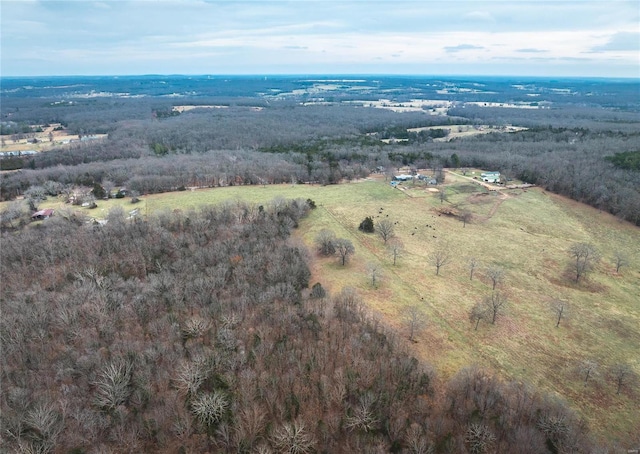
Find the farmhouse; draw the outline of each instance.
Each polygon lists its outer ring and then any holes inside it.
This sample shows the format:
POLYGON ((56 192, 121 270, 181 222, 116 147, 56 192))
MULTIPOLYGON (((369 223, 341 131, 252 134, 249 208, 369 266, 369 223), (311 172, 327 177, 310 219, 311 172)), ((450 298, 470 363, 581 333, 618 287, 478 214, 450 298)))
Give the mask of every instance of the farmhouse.
POLYGON ((32 214, 31 217, 34 220, 38 220, 47 219, 53 215, 54 211, 53 209, 43 209, 32 214))
POLYGON ((496 171, 492 171, 490 172, 485 172, 481 174, 482 181, 492 183, 498 183, 500 180, 500 172, 496 171))
POLYGON ((400 174, 393 177, 393 180, 398 181, 405 181, 412 180, 414 177, 411 175, 404 174, 400 174))
POLYGON ((423 181, 430 185, 435 185, 437 184, 437 180, 434 178, 429 176, 418 174, 417 178, 421 181, 423 181))

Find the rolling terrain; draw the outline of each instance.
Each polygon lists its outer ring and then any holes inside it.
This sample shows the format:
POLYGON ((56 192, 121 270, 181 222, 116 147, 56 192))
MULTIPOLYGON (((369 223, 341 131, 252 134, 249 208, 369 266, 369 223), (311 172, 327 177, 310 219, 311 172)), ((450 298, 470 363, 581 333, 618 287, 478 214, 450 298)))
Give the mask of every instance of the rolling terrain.
MULTIPOLYGON (((311 198, 318 205, 294 233, 313 251, 317 234, 324 228, 352 241, 356 252, 344 267, 337 258, 316 257, 312 262, 312 283, 319 282, 333 294, 352 286, 361 294, 372 315, 408 339, 408 308, 418 308, 420 316, 411 348, 419 359, 434 366, 443 379, 452 377, 460 368, 473 364, 489 368, 507 379, 524 382, 562 397, 583 416, 600 439, 623 443, 634 439, 640 414, 637 406, 640 390, 634 382, 623 387, 618 395, 612 371, 617 363, 628 363, 640 375, 638 357, 640 310, 637 297, 640 292, 640 233, 637 228, 603 212, 536 188, 491 190, 456 172, 447 172, 444 201, 432 188, 406 182, 394 190, 382 175, 339 185, 277 185, 221 188, 144 196, 137 206, 141 216, 176 210, 185 211, 206 205, 232 201, 262 204, 275 198, 311 198), (494 324, 483 318, 476 329, 468 317, 473 306, 492 294, 491 267, 502 270, 495 290, 507 299, 494 324), (357 225, 367 216, 393 221, 395 239, 400 239, 403 247, 394 267, 391 253, 379 235, 360 232, 357 225), (577 243, 590 243, 603 255, 591 273, 577 283, 572 277, 570 247, 577 243), (437 274, 430 256, 436 250, 446 250, 450 259, 437 274), (566 303, 566 310, 558 326, 553 304, 557 299, 566 303), (592 378, 585 382, 581 369, 587 361, 597 365, 592 378), (614 253, 623 251, 628 261, 616 272, 614 253), (379 271, 376 286, 372 286, 369 268, 374 263, 379 271), (465 224, 451 212, 471 212, 470 221, 465 224), (477 259, 472 280, 469 265, 471 258, 477 259)), ((103 201, 96 210, 86 211, 99 218, 105 215, 112 206, 133 207, 126 199, 103 201)))
POLYGON ((640 365, 639 360, 640 224, 638 100, 636 80, 377 77, 146 77, 2 78, 0 217, 2 271, 0 337, 2 343, 1 436, 11 449, 47 452, 130 450, 161 452, 271 452, 289 443, 304 452, 510 452, 562 452, 625 451, 639 446, 640 365), (480 181, 483 171, 500 171, 502 185, 480 181))

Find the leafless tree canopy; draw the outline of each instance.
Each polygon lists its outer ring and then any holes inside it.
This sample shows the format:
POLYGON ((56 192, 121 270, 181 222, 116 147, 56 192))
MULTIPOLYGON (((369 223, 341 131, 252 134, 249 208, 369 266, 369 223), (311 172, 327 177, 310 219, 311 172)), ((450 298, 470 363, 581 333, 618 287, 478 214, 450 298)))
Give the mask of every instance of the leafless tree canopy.
POLYGON ((628 265, 629 263, 628 255, 625 252, 621 251, 618 251, 614 252, 614 262, 616 269, 616 273, 619 273, 621 268, 628 265))
POLYGON ((471 211, 467 210, 463 210, 461 214, 460 215, 460 221, 461 219, 463 223, 463 227, 466 227, 466 224, 471 222, 471 221, 473 218, 473 214, 471 211))
MULTIPOLYGON (((287 241, 291 230, 305 210, 304 202, 279 200, 262 207, 232 203, 195 212, 163 213, 144 222, 113 215, 105 226, 82 225, 59 217, 42 228, 12 232, 1 253, 3 316, 0 320, 3 347, 0 398, 4 447, 10 452, 67 452, 75 449, 138 452, 174 452, 181 447, 190 452, 372 452, 397 442, 423 452, 448 442, 455 451, 484 443, 499 452, 514 452, 513 430, 536 433, 532 448, 544 453, 543 426, 537 426, 537 415, 552 412, 543 395, 501 381, 481 371, 466 372, 440 387, 431 368, 411 357, 400 339, 371 316, 355 290, 347 288, 320 301, 305 299, 303 290, 309 285, 308 253, 287 241), (478 413, 494 439, 470 426, 478 413)), ((588 436, 580 432, 574 416, 565 407, 567 432, 579 447, 591 445, 588 436)), ((410 338, 425 324, 421 312, 416 307, 405 317, 410 338)))
POLYGON ((447 200, 447 194, 445 189, 444 187, 439 189, 437 194, 441 204, 446 200, 447 200))
POLYGON ((585 386, 590 378, 591 379, 598 375, 599 366, 597 362, 593 360, 583 360, 578 366, 578 370, 583 380, 585 386))
POLYGON ((403 319, 408 329, 409 333, 409 340, 413 341, 415 335, 417 331, 422 330, 425 326, 427 319, 426 315, 421 307, 416 304, 414 304, 407 307, 403 312, 403 319))
POLYGON ((326 256, 330 256, 334 255, 336 251, 335 244, 336 236, 334 232, 328 229, 322 229, 317 235, 315 241, 316 246, 319 254, 326 256))
POLYGON ((397 260, 402 254, 404 250, 404 245, 401 239, 396 236, 389 241, 388 246, 389 251, 393 259, 393 265, 396 266, 397 260))
MULTIPOLYGON (((2 128, 60 119, 71 134, 109 133, 105 140, 73 144, 31 157, 0 161, 24 170, 1 175, 0 199, 14 201, 1 215, 0 294, 0 422, 2 451, 27 453, 118 452, 244 452, 248 453, 469 452, 519 453, 604 452, 592 442, 586 428, 566 404, 518 382, 506 382, 477 367, 464 368, 450 380, 436 380, 432 368, 412 357, 401 337, 373 317, 354 289, 336 289, 332 296, 317 289, 315 300, 306 297, 310 276, 308 251, 288 238, 311 206, 306 200, 276 200, 259 206, 235 202, 132 219, 114 209, 105 225, 90 225, 68 211, 35 228, 22 229, 36 209, 56 196, 77 203, 93 201, 101 188, 119 198, 196 188, 293 183, 332 184, 368 176, 373 168, 432 168, 439 184, 445 179, 442 167, 456 155, 455 166, 511 169, 513 177, 574 198, 640 226, 640 173, 619 167, 616 153, 636 152, 638 115, 628 95, 637 91, 636 83, 619 82, 624 109, 590 107, 592 102, 607 96, 575 95, 581 104, 566 105, 567 96, 548 93, 556 109, 500 109, 453 105, 445 117, 342 105, 304 106, 292 99, 243 98, 218 91, 232 85, 239 92, 265 93, 274 81, 240 77, 240 81, 180 79, 181 89, 196 83, 210 92, 184 102, 226 104, 228 109, 199 109, 174 116, 174 98, 95 98, 59 104, 60 94, 42 95, 44 89, 7 91, 3 77, 2 128), (529 128, 514 134, 485 134, 449 142, 433 142, 433 132, 445 137, 446 131, 408 133, 414 126, 447 126, 450 122, 499 124, 506 119, 529 128), (380 139, 402 134, 409 137, 407 143, 382 145, 380 139)), ((607 378, 621 394, 634 386, 632 366, 606 368, 607 378)), ((330 235, 318 244, 319 253, 332 257, 339 248, 343 264, 354 248, 330 235)), ((577 282, 596 261, 573 255, 577 282)), ((472 321, 496 320, 494 300, 472 316, 472 321)), ((124 78, 103 78, 116 94, 124 78)), ((284 77, 283 93, 300 87, 300 83, 284 77)), ((443 256, 435 262, 436 272, 447 263, 443 256)), ((505 87, 493 79, 486 90, 505 87)), ((336 91, 336 99, 353 95, 336 91)))
POLYGON ((371 280, 372 287, 376 288, 383 274, 383 270, 382 266, 378 263, 374 262, 367 263, 367 273, 371 280))
POLYGON ((483 302, 479 302, 474 304, 469 312, 469 318, 470 322, 474 324, 474 330, 477 330, 479 325, 480 321, 489 319, 490 315, 489 308, 483 302))
POLYGON ((344 266, 348 260, 351 255, 355 253, 355 248, 350 240, 343 238, 337 238, 334 242, 336 252, 340 258, 342 266, 344 266))
POLYGON ((390 220, 385 218, 377 222, 375 226, 375 229, 378 234, 383 240, 385 244, 394 236, 394 223, 390 220))
POLYGON ((600 258, 600 253, 592 244, 586 243, 576 243, 570 247, 569 251, 573 260, 571 268, 574 274, 575 282, 578 282, 596 265, 600 258))
POLYGON ((620 394, 621 390, 626 387, 630 388, 638 384, 639 378, 632 367, 627 363, 617 363, 612 366, 610 370, 610 374, 616 386, 616 394, 620 394))
POLYGON ((468 265, 469 273, 470 280, 473 280, 475 270, 480 266, 480 264, 479 260, 475 257, 470 257, 468 261, 468 265))
POLYGON ((448 245, 444 244, 438 244, 435 249, 428 257, 429 261, 436 269, 436 275, 439 275, 441 268, 450 263, 451 257, 451 253, 448 245))
POLYGON ((504 310, 507 303, 507 299, 505 295, 499 292, 492 292, 491 296, 484 297, 483 304, 487 311, 492 324, 495 324, 497 318, 504 310))
POLYGON ((566 318, 569 306, 567 302, 561 299, 554 299, 551 303, 551 309, 555 315, 556 323, 555 327, 559 327, 562 319, 566 318))
POLYGON ((492 290, 495 290, 497 286, 503 282, 505 276, 505 272, 503 268, 496 265, 492 265, 488 267, 486 272, 492 284, 492 290))

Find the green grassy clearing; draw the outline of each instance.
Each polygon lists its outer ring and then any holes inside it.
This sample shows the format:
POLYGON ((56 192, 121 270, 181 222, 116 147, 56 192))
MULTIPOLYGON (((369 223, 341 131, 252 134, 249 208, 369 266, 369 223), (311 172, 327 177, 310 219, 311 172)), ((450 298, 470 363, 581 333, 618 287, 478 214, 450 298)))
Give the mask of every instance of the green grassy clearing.
MULTIPOLYGON (((402 313, 410 305, 419 304, 428 321, 412 345, 417 356, 435 365, 440 374, 447 377, 471 362, 490 368, 511 379, 522 380, 563 396, 588 420, 595 434, 610 440, 628 440, 640 419, 640 389, 615 394, 615 387, 605 370, 618 361, 628 361, 640 375, 640 270, 640 230, 604 213, 535 188, 494 193, 454 175, 446 185, 448 199, 442 205, 437 195, 418 185, 403 185, 404 190, 392 189, 387 182, 375 179, 334 186, 295 185, 232 187, 144 196, 139 204, 131 205, 128 199, 99 201, 97 210, 84 210, 91 217, 105 216, 111 206, 122 205, 127 211, 137 207, 145 216, 164 210, 187 210, 232 199, 262 204, 277 197, 314 199, 318 207, 295 233, 311 248, 318 232, 325 227, 352 241, 357 251, 345 268, 335 258, 318 258, 313 265, 312 284, 318 281, 333 293, 348 285, 358 289, 375 315, 407 336, 402 313), (494 326, 483 322, 475 332, 467 316, 472 305, 492 292, 485 270, 489 264, 499 265, 507 272, 500 290, 508 296, 508 307, 494 326), (576 242, 591 242, 603 253, 603 259, 586 281, 576 284, 566 277, 569 247, 576 242), (377 221, 388 217, 396 223, 396 236, 404 242, 404 251, 396 266, 379 236, 358 232, 357 227, 366 215, 377 221), (440 244, 447 244, 453 260, 437 276, 427 257, 440 244), (598 361, 601 374, 585 386, 575 370, 582 359, 598 361), (466 227, 457 219, 436 213, 441 206, 453 206, 471 211, 475 218, 466 227), (568 315, 557 329, 549 302, 555 296, 570 302, 568 315), (384 273, 377 287, 373 288, 365 269, 370 261, 381 264, 384 273), (615 250, 626 251, 630 262, 616 275, 612 257, 615 250), (467 264, 471 255, 481 262, 471 282, 467 264)), ((42 208, 59 208, 61 204, 43 202, 42 208)))

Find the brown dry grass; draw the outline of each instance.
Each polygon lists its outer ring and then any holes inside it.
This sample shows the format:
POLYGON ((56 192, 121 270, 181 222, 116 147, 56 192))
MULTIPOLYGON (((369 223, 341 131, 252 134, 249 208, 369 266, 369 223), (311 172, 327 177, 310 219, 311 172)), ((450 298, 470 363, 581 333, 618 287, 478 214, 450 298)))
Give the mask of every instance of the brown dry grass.
MULTIPOLYGON (((327 203, 306 222, 300 232, 310 245, 319 226, 333 229, 340 236, 346 236, 354 242, 357 253, 346 269, 336 266, 333 259, 321 259, 314 267, 314 279, 336 292, 344 285, 357 286, 373 311, 389 324, 406 331, 402 318, 402 308, 418 303, 429 320, 425 329, 418 334, 413 348, 419 357, 434 364, 446 378, 466 364, 477 363, 490 368, 511 379, 527 381, 547 391, 561 395, 588 420, 595 433, 611 440, 624 440, 632 435, 640 415, 636 402, 640 395, 638 389, 616 397, 614 384, 607 378, 606 369, 618 361, 631 362, 640 374, 637 352, 640 336, 636 327, 640 322, 637 297, 640 293, 640 232, 637 228, 591 208, 535 188, 491 193, 479 186, 476 192, 458 186, 469 182, 453 178, 447 189, 449 210, 466 209, 474 212, 474 220, 464 228, 457 218, 439 213, 441 205, 438 198, 421 187, 405 183, 403 191, 389 189, 388 198, 363 203, 359 194, 346 189, 341 200, 327 203), (506 277, 501 289, 509 298, 508 308, 494 326, 483 322, 475 332, 468 319, 468 311, 475 302, 492 291, 484 270, 490 263, 505 268, 506 277), (380 238, 358 232, 357 225, 367 215, 388 217, 397 222, 396 235, 404 241, 405 251, 395 267, 380 238), (569 260, 567 249, 575 242, 591 242, 603 252, 604 259, 586 281, 576 284, 565 274, 569 260), (447 243, 455 259, 435 277, 435 268, 429 264, 428 255, 439 243, 447 243), (599 361, 602 374, 585 388, 574 368, 583 358, 599 361), (368 286, 364 264, 377 259, 384 267, 385 276, 378 290, 368 286), (569 301, 572 310, 557 329, 549 304, 556 296, 569 301), (625 250, 632 256, 630 265, 618 275, 612 270, 611 257, 614 250, 625 250), (473 281, 469 280, 467 261, 470 256, 480 258, 482 265, 473 281)), ((379 189, 376 185, 387 186, 384 182, 371 182, 357 190, 379 189)))

